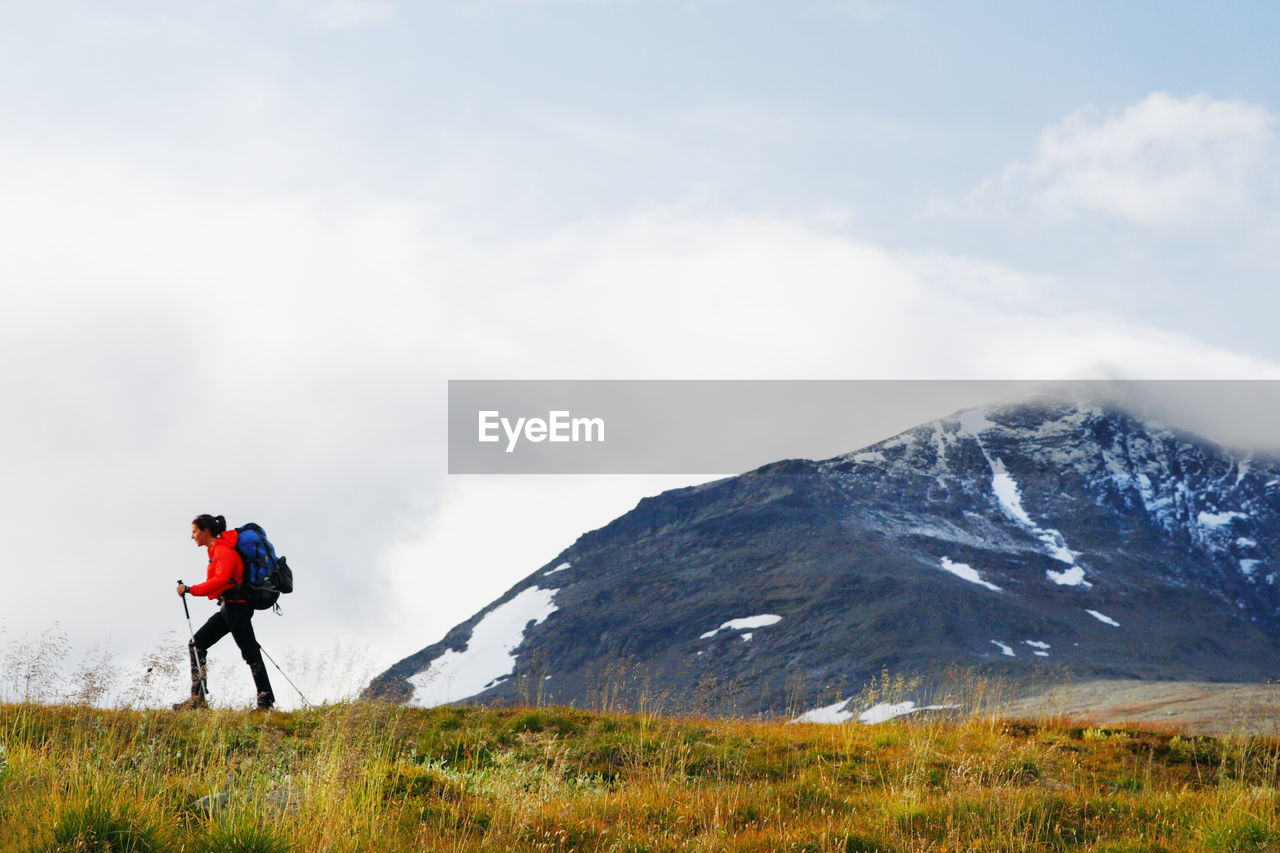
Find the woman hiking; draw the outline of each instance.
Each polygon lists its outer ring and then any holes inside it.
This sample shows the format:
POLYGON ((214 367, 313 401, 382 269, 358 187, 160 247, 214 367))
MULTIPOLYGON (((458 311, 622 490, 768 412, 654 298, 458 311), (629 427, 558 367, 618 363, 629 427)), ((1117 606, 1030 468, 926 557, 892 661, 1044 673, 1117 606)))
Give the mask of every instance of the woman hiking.
POLYGON ((239 534, 235 529, 228 530, 225 517, 202 514, 192 520, 191 539, 199 546, 207 549, 209 559, 206 580, 191 587, 179 582, 177 592, 180 597, 189 592, 194 596, 204 596, 218 602, 219 609, 193 636, 189 644, 191 667, 191 697, 173 705, 175 710, 207 708, 207 650, 227 634, 231 634, 250 668, 257 693, 256 711, 268 711, 274 704, 274 696, 251 623, 254 608, 237 593, 243 579, 243 560, 235 548, 239 534))

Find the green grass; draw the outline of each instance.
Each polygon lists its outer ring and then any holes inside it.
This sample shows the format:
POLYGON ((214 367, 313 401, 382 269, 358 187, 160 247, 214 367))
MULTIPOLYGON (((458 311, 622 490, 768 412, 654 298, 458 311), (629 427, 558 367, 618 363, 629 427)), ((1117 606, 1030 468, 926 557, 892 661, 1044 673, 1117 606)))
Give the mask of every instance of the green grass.
POLYGON ((426 710, 365 703, 350 703, 264 717, 228 710, 177 713, 96 709, 86 706, 0 705, 0 851, 261 851, 697 851, 1253 851, 1280 850, 1280 742, 1259 738, 1207 738, 1149 731, 1073 727, 1062 722, 1004 722, 986 715, 955 721, 898 721, 874 727, 674 719, 551 708, 488 709, 453 707, 426 710))

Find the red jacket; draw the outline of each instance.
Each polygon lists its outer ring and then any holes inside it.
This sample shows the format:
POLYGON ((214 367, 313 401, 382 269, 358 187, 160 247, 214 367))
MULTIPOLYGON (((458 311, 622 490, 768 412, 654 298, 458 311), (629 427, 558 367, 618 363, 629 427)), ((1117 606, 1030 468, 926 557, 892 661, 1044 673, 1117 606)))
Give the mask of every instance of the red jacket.
POLYGON ((207 549, 209 557, 206 581, 189 587, 187 591, 194 596, 205 596, 210 599, 216 599, 221 596, 228 590, 240 585, 243 578, 243 560, 234 547, 238 540, 238 531, 231 529, 221 534, 207 549))

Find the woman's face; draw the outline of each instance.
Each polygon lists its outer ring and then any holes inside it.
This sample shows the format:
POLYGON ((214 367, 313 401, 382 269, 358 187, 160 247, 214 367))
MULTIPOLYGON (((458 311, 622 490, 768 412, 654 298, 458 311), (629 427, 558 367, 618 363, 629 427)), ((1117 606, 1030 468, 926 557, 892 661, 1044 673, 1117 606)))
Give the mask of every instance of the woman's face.
POLYGON ((191 538, 199 547, 207 547, 215 541, 215 537, 210 532, 203 530, 193 523, 191 538))

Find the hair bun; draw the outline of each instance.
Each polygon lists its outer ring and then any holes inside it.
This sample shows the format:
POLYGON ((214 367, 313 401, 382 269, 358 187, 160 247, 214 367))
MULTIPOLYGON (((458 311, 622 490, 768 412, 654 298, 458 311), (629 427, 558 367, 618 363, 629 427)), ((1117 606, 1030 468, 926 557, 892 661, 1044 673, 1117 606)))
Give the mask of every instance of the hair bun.
POLYGON ((192 523, 201 529, 217 537, 226 531, 227 525, 225 518, 221 515, 215 516, 208 514, 202 514, 193 519, 192 523))

